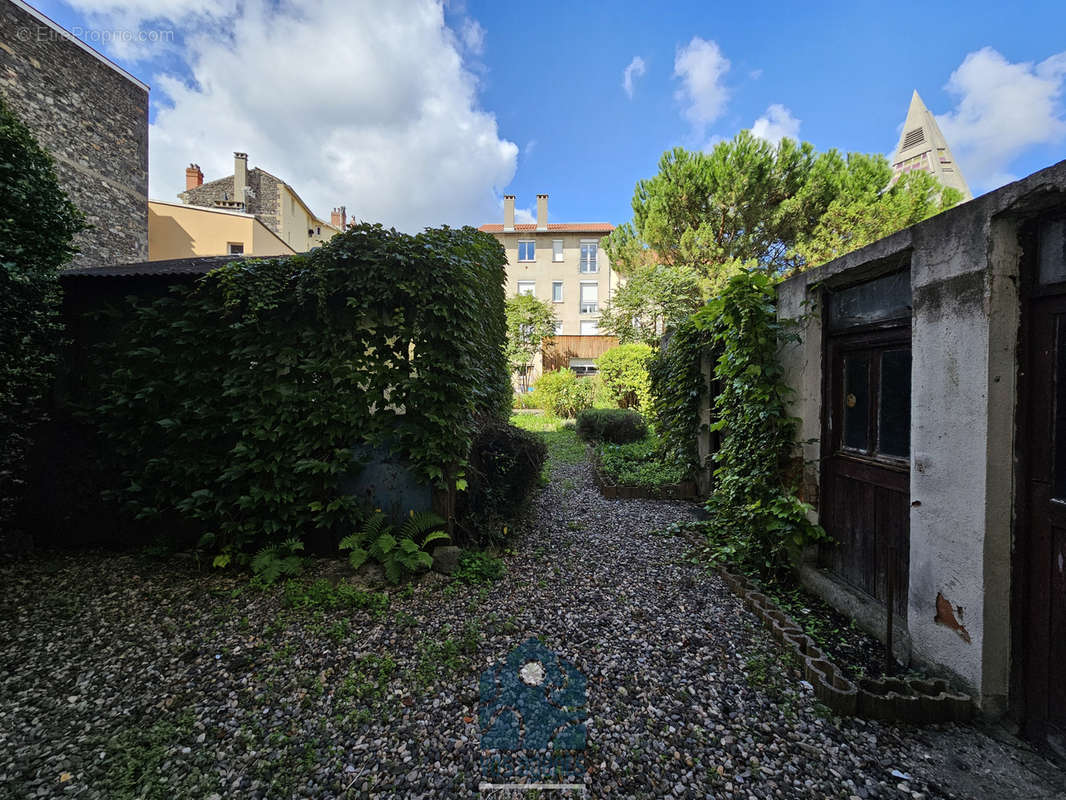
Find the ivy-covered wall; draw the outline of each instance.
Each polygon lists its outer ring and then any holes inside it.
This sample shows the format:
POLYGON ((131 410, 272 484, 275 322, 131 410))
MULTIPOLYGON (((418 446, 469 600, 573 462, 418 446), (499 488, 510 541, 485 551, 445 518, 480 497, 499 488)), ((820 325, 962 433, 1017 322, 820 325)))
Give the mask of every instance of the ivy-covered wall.
POLYGON ((237 261, 215 270, 192 285, 174 287, 168 297, 145 301, 129 298, 107 340, 94 352, 85 418, 99 434, 102 455, 122 476, 115 498, 140 519, 164 521, 178 517, 197 530, 211 532, 223 552, 239 551, 281 537, 318 535, 336 542, 366 513, 358 498, 344 493, 341 485, 358 467, 352 454, 368 447, 385 449, 406 462, 419 479, 448 495, 460 481, 478 419, 507 414, 511 393, 504 353, 504 251, 495 239, 471 228, 428 230, 416 236, 363 224, 308 254, 277 259, 237 261))

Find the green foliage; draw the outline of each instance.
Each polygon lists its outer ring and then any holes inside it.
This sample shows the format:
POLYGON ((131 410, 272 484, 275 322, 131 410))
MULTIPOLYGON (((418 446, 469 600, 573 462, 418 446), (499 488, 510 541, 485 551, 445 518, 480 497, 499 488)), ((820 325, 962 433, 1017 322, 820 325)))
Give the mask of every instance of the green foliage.
POLYGON ((506 569, 502 560, 486 552, 466 550, 460 555, 459 568, 454 574, 454 578, 458 581, 469 585, 481 585, 495 582, 503 575, 506 569))
POLYGON ((370 592, 348 583, 341 582, 335 585, 324 579, 319 579, 309 583, 291 577, 283 584, 283 600, 286 606, 299 611, 347 609, 367 609, 379 617, 388 609, 389 596, 382 592, 370 592))
POLYGON ((642 410, 649 410, 651 405, 651 385, 647 365, 655 353, 649 345, 642 343, 632 343, 618 346, 603 353, 596 361, 599 376, 610 398, 621 408, 634 408, 642 410))
POLYGON ((620 409, 589 409, 579 413, 576 422, 576 432, 582 439, 592 442, 603 441, 616 444, 622 444, 642 440, 648 433, 647 425, 639 412, 620 409))
POLYGON ((667 460, 683 465, 688 471, 702 469, 704 465, 699 463, 697 440, 700 430, 700 407, 709 387, 701 367, 702 359, 711 347, 711 334, 699 329, 690 319, 681 323, 670 335, 666 345, 650 363, 649 370, 653 398, 652 417, 661 439, 662 451, 667 460))
POLYGON ((653 265, 636 268, 614 292, 601 316, 599 327, 602 332, 617 336, 621 344, 640 342, 656 347, 664 333, 699 309, 702 302, 701 276, 695 269, 685 266, 653 265))
POLYGON ((525 509, 527 500, 536 487, 547 456, 547 447, 541 439, 530 432, 502 422, 490 421, 480 427, 472 445, 466 474, 468 483, 467 490, 459 495, 456 513, 457 538, 478 546, 501 544, 507 539, 506 531, 513 530, 513 521, 525 509))
POLYGON ((600 444, 597 450, 601 472, 612 484, 624 486, 636 486, 653 488, 677 484, 686 479, 687 475, 684 466, 662 459, 659 442, 653 437, 647 437, 642 440, 626 444, 600 444))
POLYGON ((721 387, 714 405, 716 420, 713 427, 722 432, 721 444, 716 454, 715 489, 706 506, 710 516, 706 527, 713 556, 770 578, 786 569, 792 556, 807 544, 825 537, 824 531, 806 518, 811 506, 799 500, 784 480, 787 462, 795 447, 796 420, 787 414, 786 398, 790 392, 778 361, 779 344, 795 337, 776 319, 774 282, 764 273, 755 271, 733 277, 724 291, 693 318, 696 326, 709 332, 719 352, 714 374, 721 387))
POLYGON ((357 569, 369 560, 379 563, 384 569, 386 578, 392 583, 398 583, 404 575, 427 569, 432 566, 432 556, 423 549, 432 543, 450 538, 442 529, 447 523, 433 512, 413 512, 398 528, 389 523, 384 514, 376 511, 359 532, 343 538, 339 545, 339 549, 349 551, 349 560, 353 569, 357 569))
POLYGON ((743 130, 731 140, 718 143, 710 152, 691 152, 678 147, 662 155, 657 176, 637 183, 633 199, 633 224, 620 226, 603 243, 613 266, 626 276, 654 264, 692 267, 705 279, 713 293, 743 267, 752 264, 773 275, 784 275, 802 269, 930 216, 958 201, 957 192, 943 189, 929 176, 906 179, 884 193, 893 172, 884 155, 842 154, 833 149, 819 155, 811 144, 785 139, 775 146, 743 130))
POLYGON ((586 446, 577 436, 574 428, 567 422, 553 416, 516 415, 511 418, 512 424, 537 434, 547 446, 548 454, 548 462, 542 470, 541 479, 542 483, 547 483, 552 469, 556 465, 581 463, 585 461, 587 452, 586 446))
POLYGON ((568 369, 559 369, 542 375, 535 384, 533 395, 535 404, 553 416, 572 418, 579 412, 592 406, 594 391, 593 383, 577 376, 574 372, 568 369))
MULTIPOLYGON (((304 550, 304 543, 297 538, 290 538, 282 542, 266 546, 260 549, 251 561, 251 567, 254 575, 262 584, 271 585, 280 577, 284 576, 289 577, 300 574, 303 570, 304 558, 298 554, 304 550)), ((226 556, 218 556, 217 562, 226 556)))
POLYGON ((530 366, 544 339, 554 337, 556 321, 555 311, 552 305, 531 295, 518 295, 508 299, 505 306, 507 331, 506 357, 512 371, 521 371, 530 366))
POLYGON ((126 476, 120 498, 139 518, 153 520, 179 515, 216 534, 219 551, 232 555, 292 536, 305 540, 310 532, 334 543, 365 520, 366 509, 339 485, 360 467, 353 460, 353 446, 383 447, 410 464, 419 477, 441 488, 451 485, 465 465, 478 419, 504 416, 510 407, 511 389, 504 353, 504 250, 494 238, 469 228, 428 230, 414 237, 374 225, 355 226, 306 255, 231 263, 158 301, 133 305, 119 319, 119 331, 95 353, 96 398, 88 413, 99 426, 106 455, 126 476))
POLYGON ((55 174, 52 161, 27 129, 0 99, 0 528, 4 527, 22 495, 26 479, 26 456, 33 430, 44 417, 44 399, 52 383, 60 337, 58 270, 74 255, 73 237, 84 228, 83 217, 65 195, 55 174))

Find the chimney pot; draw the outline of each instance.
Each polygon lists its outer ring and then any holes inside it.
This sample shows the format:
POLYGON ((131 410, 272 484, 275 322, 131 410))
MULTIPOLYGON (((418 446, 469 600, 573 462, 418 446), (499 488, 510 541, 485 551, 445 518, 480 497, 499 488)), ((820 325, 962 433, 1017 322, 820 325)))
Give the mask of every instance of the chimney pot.
POLYGON ((515 195, 507 193, 504 197, 504 217, 503 230, 507 232, 513 232, 515 229, 515 195))
POLYGON ((203 174, 198 164, 192 163, 186 169, 186 191, 199 187, 203 184, 203 174))
POLYGON ((537 231, 548 231, 548 194, 537 194, 537 231))
POLYGON ((336 228, 343 231, 346 227, 346 206, 339 206, 341 207, 334 208, 331 213, 331 225, 336 228))

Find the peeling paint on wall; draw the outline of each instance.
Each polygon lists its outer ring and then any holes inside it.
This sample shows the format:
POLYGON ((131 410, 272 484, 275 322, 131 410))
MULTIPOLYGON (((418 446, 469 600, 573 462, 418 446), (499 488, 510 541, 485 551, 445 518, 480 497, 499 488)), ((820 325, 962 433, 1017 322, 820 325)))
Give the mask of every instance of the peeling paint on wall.
MULTIPOLYGON (((954 630, 966 643, 971 643, 971 638, 965 627, 961 624, 956 616, 956 610, 948 600, 938 591, 935 602, 937 611, 934 622, 954 630)), ((963 611, 963 607, 957 607, 958 617, 962 617, 963 611)))

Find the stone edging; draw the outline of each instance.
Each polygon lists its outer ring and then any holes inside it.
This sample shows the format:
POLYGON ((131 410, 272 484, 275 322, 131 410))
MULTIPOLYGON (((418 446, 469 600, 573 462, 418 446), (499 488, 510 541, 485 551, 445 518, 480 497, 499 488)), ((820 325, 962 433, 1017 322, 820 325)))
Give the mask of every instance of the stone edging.
POLYGON ((971 719, 973 711, 971 697, 967 694, 953 692, 943 679, 895 678, 861 678, 857 684, 849 680, 802 629, 744 576, 731 573, 724 567, 719 567, 719 572, 726 583, 763 622, 778 642, 791 648, 801 660, 805 679, 811 684, 818 699, 838 715, 917 724, 930 724, 971 719))

